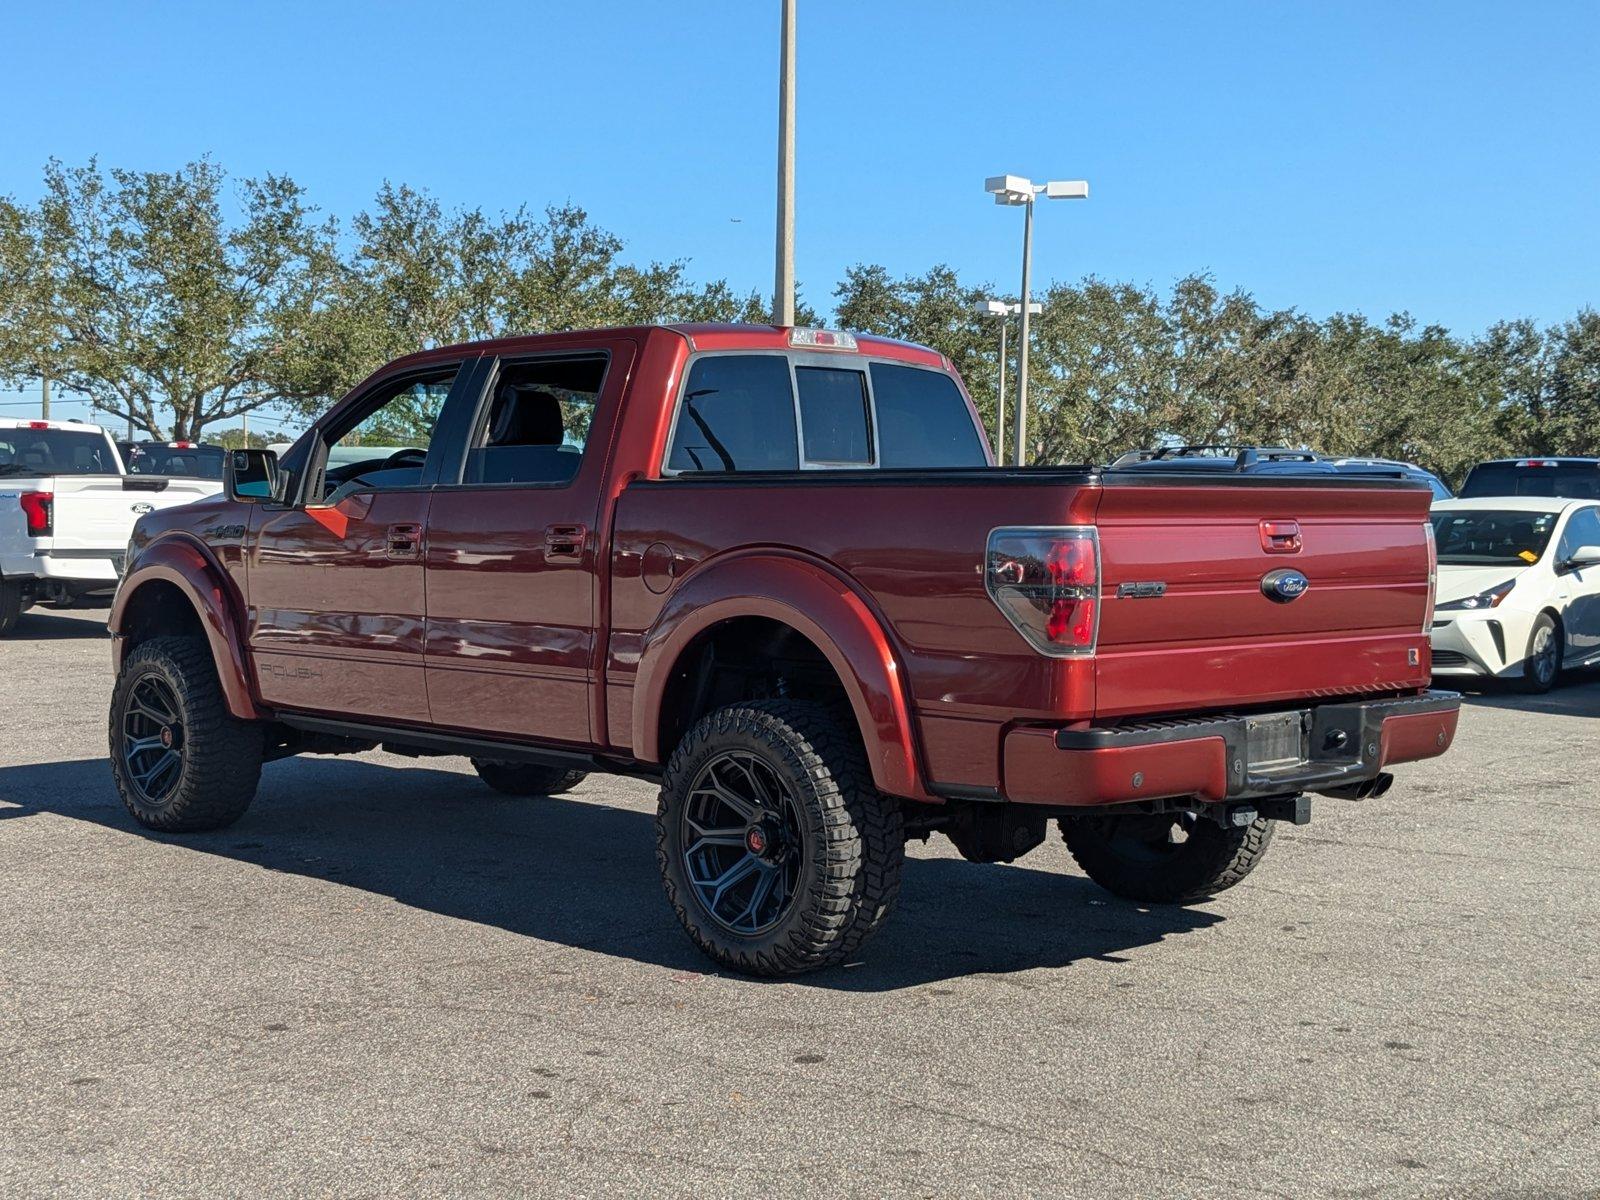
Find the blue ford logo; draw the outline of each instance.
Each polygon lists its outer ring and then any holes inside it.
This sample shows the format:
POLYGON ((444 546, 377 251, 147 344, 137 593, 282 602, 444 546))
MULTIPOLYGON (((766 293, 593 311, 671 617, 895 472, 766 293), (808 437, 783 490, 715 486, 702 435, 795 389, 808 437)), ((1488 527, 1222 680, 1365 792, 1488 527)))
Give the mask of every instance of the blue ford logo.
POLYGON ((1299 571, 1291 569, 1280 569, 1268 573, 1261 579, 1261 589, 1268 598, 1276 602, 1287 603, 1296 599, 1309 588, 1309 579, 1299 571))

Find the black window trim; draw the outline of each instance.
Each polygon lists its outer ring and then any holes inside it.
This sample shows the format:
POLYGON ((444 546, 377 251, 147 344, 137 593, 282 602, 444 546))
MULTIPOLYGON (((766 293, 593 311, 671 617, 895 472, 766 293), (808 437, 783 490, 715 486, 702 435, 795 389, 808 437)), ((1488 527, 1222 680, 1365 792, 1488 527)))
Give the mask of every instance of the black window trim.
POLYGON ((661 478, 723 476, 748 474, 737 469, 730 471, 702 471, 673 469, 670 464, 690 376, 699 360, 718 357, 780 356, 788 360, 795 425, 798 472, 881 471, 880 423, 871 367, 878 364, 928 372, 953 380, 987 458, 993 456, 987 435, 956 375, 940 368, 883 355, 790 349, 736 348, 692 352, 688 357, 676 386, 673 410, 659 466, 661 478), (870 463, 838 463, 807 459, 797 373, 800 367, 818 367, 859 371, 863 375, 868 402, 872 455, 870 463))
POLYGON ((483 427, 502 369, 545 361, 600 360, 604 364, 591 418, 591 434, 600 411, 600 399, 611 376, 614 356, 610 346, 592 348, 555 350, 525 354, 486 357, 482 375, 478 382, 476 399, 462 398, 470 413, 464 432, 455 437, 443 458, 439 475, 432 488, 439 491, 561 490, 574 486, 582 469, 582 460, 590 451, 587 437, 578 468, 567 481, 535 482, 469 483, 464 478, 467 459, 479 430, 483 427))

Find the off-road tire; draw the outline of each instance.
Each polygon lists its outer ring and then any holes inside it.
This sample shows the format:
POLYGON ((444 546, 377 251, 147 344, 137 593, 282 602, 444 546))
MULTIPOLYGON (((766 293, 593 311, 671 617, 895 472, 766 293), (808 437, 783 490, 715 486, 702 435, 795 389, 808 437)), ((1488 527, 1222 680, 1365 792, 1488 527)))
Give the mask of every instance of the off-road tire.
POLYGON ((11 632, 24 608, 21 582, 0 580, 0 638, 11 632))
POLYGON ((208 645, 202 638, 170 636, 152 639, 137 646, 124 660, 114 688, 110 713, 110 760, 116 787, 128 810, 142 826, 164 832, 192 832, 222 828, 233 823, 246 811, 257 791, 265 744, 263 725, 235 718, 228 712, 208 645), (176 785, 157 803, 149 802, 132 780, 124 755, 123 732, 131 695, 142 678, 153 673, 164 680, 179 708, 182 722, 182 760, 176 785))
POLYGON ((507 762, 473 758, 471 764, 483 782, 496 791, 509 796, 524 797, 552 796, 567 792, 584 780, 588 773, 584 771, 540 764, 507 762))
POLYGON ((1154 831, 1156 824, 1140 826, 1131 822, 1158 822, 1166 818, 1116 817, 1066 817, 1059 822, 1064 841, 1077 864, 1095 883, 1118 896, 1147 903, 1184 904, 1202 900, 1234 886, 1250 873, 1265 853, 1272 836, 1272 822, 1260 818, 1246 826, 1225 828, 1206 818, 1189 818, 1184 824, 1188 839, 1165 853, 1149 854, 1137 850, 1145 841, 1134 833, 1154 831))
POLYGON ((1559 623, 1549 612, 1539 614, 1532 627, 1523 660, 1521 673, 1512 680, 1512 686, 1518 691, 1529 694, 1549 693, 1560 677, 1563 653, 1563 631, 1559 623), (1553 648, 1553 659, 1541 664, 1538 660, 1541 635, 1547 635, 1553 648))
POLYGON ((825 706, 802 701, 760 700, 723 708, 705 716, 683 738, 668 762, 659 799, 656 825, 657 856, 667 898, 692 941, 716 963, 742 973, 770 977, 791 976, 835 965, 853 955, 886 922, 898 898, 905 837, 899 800, 877 792, 855 727, 825 706), (755 755, 780 778, 799 815, 801 860, 791 902, 770 930, 746 937, 729 930, 709 914, 688 878, 681 832, 691 789, 705 764, 731 750, 755 755))

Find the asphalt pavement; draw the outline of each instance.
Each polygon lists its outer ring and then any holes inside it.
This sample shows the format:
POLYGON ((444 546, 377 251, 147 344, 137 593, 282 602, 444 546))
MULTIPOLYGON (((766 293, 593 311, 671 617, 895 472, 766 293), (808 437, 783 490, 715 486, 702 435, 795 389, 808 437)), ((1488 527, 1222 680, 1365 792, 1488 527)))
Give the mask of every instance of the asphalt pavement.
POLYGON ((365 755, 269 764, 256 805, 229 831, 162 837, 138 829, 116 799, 104 757, 111 676, 103 610, 33 610, 0 647, 0 1196, 1065 1195, 1076 1197, 1577 1197, 1600 1195, 1600 680, 1578 681, 1546 697, 1473 696, 1450 755, 1404 769, 1387 797, 1362 803, 1317 800, 1309 827, 1282 827, 1263 865, 1238 888, 1193 909, 1146 908, 1106 896, 1077 872, 1058 839, 1013 866, 967 864, 941 839, 911 847, 900 911, 854 964, 793 982, 758 982, 712 970, 677 928, 656 879, 649 785, 594 776, 563 800, 508 800, 480 784, 464 760, 365 755))

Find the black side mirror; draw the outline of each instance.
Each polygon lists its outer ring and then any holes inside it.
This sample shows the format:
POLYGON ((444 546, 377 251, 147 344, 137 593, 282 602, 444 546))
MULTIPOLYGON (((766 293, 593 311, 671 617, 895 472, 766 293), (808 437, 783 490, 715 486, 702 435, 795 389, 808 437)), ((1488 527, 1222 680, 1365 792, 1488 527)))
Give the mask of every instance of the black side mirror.
POLYGON ((225 474, 225 491, 229 499, 244 503, 262 503, 281 500, 283 480, 279 470, 277 455, 270 449, 252 449, 229 450, 225 474))

